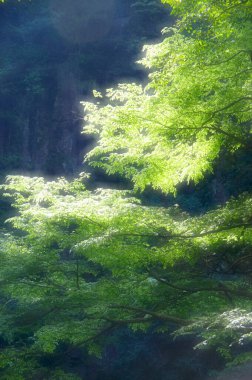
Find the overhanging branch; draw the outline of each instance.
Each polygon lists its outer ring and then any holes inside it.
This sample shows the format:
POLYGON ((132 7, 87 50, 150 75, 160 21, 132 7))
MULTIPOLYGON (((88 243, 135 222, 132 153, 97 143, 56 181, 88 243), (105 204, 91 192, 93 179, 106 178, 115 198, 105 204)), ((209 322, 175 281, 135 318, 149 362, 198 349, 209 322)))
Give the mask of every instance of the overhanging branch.
POLYGON ((181 292, 189 294, 201 292, 216 292, 223 293, 229 299, 230 299, 230 295, 238 296, 243 298, 252 299, 252 292, 247 291, 246 289, 232 289, 229 287, 220 282, 216 285, 213 287, 206 287, 208 286, 201 287, 191 288, 174 285, 164 278, 160 277, 155 274, 151 273, 151 277, 152 276, 158 281, 172 288, 181 292))
POLYGON ((144 309, 138 307, 119 305, 111 305, 110 308, 113 309, 117 309, 129 311, 133 311, 144 314, 145 318, 141 318, 148 321, 152 318, 172 323, 179 325, 187 325, 193 323, 194 321, 181 318, 169 315, 163 314, 158 313, 153 311, 144 309))
POLYGON ((191 239, 200 238, 205 236, 219 233, 226 232, 233 229, 240 228, 252 228, 252 223, 240 223, 242 224, 237 224, 229 226, 225 226, 211 230, 193 234, 190 235, 186 234, 173 234, 168 231, 164 234, 154 233, 142 233, 126 232, 124 233, 116 232, 110 235, 110 237, 134 237, 147 237, 159 239, 159 238, 169 240, 167 241, 174 239, 191 239))

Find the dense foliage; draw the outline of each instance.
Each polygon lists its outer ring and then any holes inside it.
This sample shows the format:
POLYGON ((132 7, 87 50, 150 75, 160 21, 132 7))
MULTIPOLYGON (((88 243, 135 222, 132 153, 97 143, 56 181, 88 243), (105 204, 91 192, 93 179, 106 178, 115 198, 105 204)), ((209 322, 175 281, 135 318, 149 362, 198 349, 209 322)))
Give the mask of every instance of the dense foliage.
POLYGON ((211 170, 214 161, 222 148, 232 151, 243 145, 251 145, 249 122, 251 118, 251 16, 248 2, 221 2, 207 2, 189 2, 188 9, 184 10, 183 2, 175 8, 176 13, 188 11, 177 27, 164 29, 162 33, 171 35, 158 44, 145 47, 146 54, 141 62, 152 71, 148 85, 121 84, 117 88, 108 90, 106 95, 110 101, 107 106, 102 107, 86 103, 85 107, 88 112, 86 132, 99 133, 99 142, 96 148, 88 154, 89 158, 96 158, 95 164, 104 167, 110 173, 119 172, 133 179, 136 188, 142 189, 149 185, 167 192, 174 191, 178 184, 185 181, 199 181, 207 171, 211 170))
MULTIPOLYGON (((9 177, 2 188, 6 196, 11 198, 19 214, 6 221, 6 230, 1 233, 1 336, 2 342, 1 363, 3 379, 76 379, 75 375, 64 373, 60 356, 78 347, 86 347, 90 353, 100 354, 104 345, 110 344, 116 336, 115 331, 124 326, 137 330, 165 333, 170 331, 175 337, 188 333, 197 337, 197 349, 215 348, 229 364, 237 364, 252 359, 252 334, 251 291, 252 201, 251 194, 247 192, 202 215, 192 216, 182 210, 176 203, 168 208, 141 203, 138 191, 104 189, 88 190, 88 176, 83 173, 72 183, 62 178, 49 182, 41 178, 9 177), (54 359, 52 368, 48 364, 48 358, 54 359)), ((174 13, 180 18, 175 27, 164 30, 164 38, 161 43, 146 47, 142 63, 151 70, 148 86, 133 84, 121 84, 115 89, 109 89, 105 98, 96 90, 97 103, 85 103, 87 124, 85 132, 97 134, 97 145, 87 156, 88 161, 107 170, 109 174, 118 173, 132 180, 136 190, 143 190, 149 186, 167 193, 174 193, 181 183, 202 180, 208 171, 213 170, 217 157, 231 157, 239 150, 251 150, 251 38, 251 1, 233 0, 191 0, 174 1, 165 1, 173 6, 174 13)))

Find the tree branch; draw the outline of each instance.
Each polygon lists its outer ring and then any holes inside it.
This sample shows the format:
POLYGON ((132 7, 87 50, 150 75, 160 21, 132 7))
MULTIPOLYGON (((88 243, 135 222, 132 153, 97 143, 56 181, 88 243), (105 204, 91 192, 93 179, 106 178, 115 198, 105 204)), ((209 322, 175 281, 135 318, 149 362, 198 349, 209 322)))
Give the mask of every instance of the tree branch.
POLYGON ((189 235, 181 234, 170 234, 168 230, 166 234, 160 234, 136 233, 133 232, 131 233, 116 233, 109 235, 112 237, 122 237, 126 236, 139 237, 150 237, 160 239, 158 238, 170 240, 173 239, 189 239, 200 238, 209 235, 223 232, 238 228, 252 228, 252 223, 242 223, 240 224, 233 225, 229 226, 226 226, 208 231, 193 234, 189 235))
MULTIPOLYGON (((178 317, 167 315, 160 314, 155 312, 137 307, 120 305, 111 305, 110 308, 113 309, 119 309, 129 311, 133 311, 143 313, 144 315, 151 316, 152 318, 173 323, 180 325, 187 325, 194 322, 195 321, 190 320, 186 320, 178 317)), ((147 316, 146 318, 143 319, 147 319, 147 316)))
MULTIPOLYGON (((225 135, 231 138, 239 141, 243 144, 245 144, 247 140, 241 138, 237 135, 227 132, 219 127, 215 126, 208 126, 207 124, 213 119, 215 115, 222 112, 231 107, 235 105, 243 100, 252 100, 252 97, 248 96, 245 96, 240 98, 221 108, 211 112, 211 115, 201 126, 197 127, 175 127, 169 126, 157 120, 152 120, 148 118, 144 117, 142 117, 138 115, 137 118, 141 120, 156 124, 166 128, 169 130, 179 131, 190 130, 200 130, 204 129, 213 130, 217 132, 225 135)), ((207 113, 209 112, 204 112, 207 113)))
POLYGON ((225 10, 221 12, 218 16, 214 18, 216 20, 221 16, 224 14, 227 14, 228 11, 234 8, 238 7, 247 3, 249 1, 247 0, 242 0, 240 3, 234 4, 230 6, 225 8, 225 10))
POLYGON ((205 63, 204 66, 211 66, 220 65, 227 62, 231 60, 237 56, 242 53, 251 53, 247 50, 243 49, 244 50, 241 50, 236 53, 230 57, 225 60, 217 62, 214 62, 209 64, 205 63))
POLYGON ((250 96, 246 96, 239 98, 232 102, 219 109, 216 110, 211 113, 211 117, 204 122, 202 126, 203 126, 209 122, 215 115, 223 111, 224 111, 229 108, 244 100, 252 100, 252 97, 250 96))
POLYGON ((230 301, 230 294, 250 299, 252 299, 252 292, 248 292, 247 290, 239 289, 231 289, 222 283, 220 281, 217 286, 213 287, 208 287, 190 288, 186 288, 175 285, 171 283, 167 280, 156 275, 151 273, 152 276, 158 281, 174 289, 181 291, 185 293, 209 292, 221 292, 225 294, 230 301))

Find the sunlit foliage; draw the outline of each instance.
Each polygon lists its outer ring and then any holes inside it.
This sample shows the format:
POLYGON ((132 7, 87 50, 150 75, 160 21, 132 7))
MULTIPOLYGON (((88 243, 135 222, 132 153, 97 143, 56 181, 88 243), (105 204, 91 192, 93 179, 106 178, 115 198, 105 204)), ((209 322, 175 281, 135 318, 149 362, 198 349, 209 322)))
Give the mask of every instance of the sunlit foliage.
POLYGON ((134 329, 147 329, 154 323, 157 331, 174 331, 175 327, 178 334, 198 332, 199 340, 198 348, 216 347, 229 361, 233 361, 232 351, 251 340, 251 316, 250 311, 252 292, 249 288, 250 284, 251 258, 250 251, 252 242, 251 227, 251 199, 247 196, 231 201, 224 208, 200 217, 191 217, 177 207, 165 208, 144 206, 128 192, 98 189, 94 194, 85 189, 82 178, 71 183, 63 179, 53 182, 45 182, 42 178, 10 177, 5 187, 6 194, 15 199, 14 203, 19 210, 19 215, 8 220, 15 232, 11 234, 8 230, 1 235, 1 291, 3 303, 1 313, 2 339, 17 348, 2 352, 2 365, 7 371, 6 380, 16 373, 10 363, 15 362, 15 370, 23 374, 21 378, 26 378, 28 369, 35 376, 38 370, 36 357, 57 352, 63 342, 71 346, 87 346, 90 352, 98 354, 103 344, 109 341, 109 335, 121 326, 127 325, 134 329))
POLYGON ((85 132, 98 134, 98 144, 89 154, 87 158, 94 165, 103 167, 110 173, 121 173, 132 179, 136 188, 142 190, 149 185, 167 192, 175 192, 176 185, 185 181, 200 181, 205 173, 212 170, 214 160, 218 157, 222 148, 232 151, 244 145, 251 145, 250 122, 252 116, 251 111, 251 40, 251 4, 247 1, 224 2, 208 1, 169 2, 176 6, 175 11, 184 15, 175 27, 163 29, 165 37, 161 43, 144 47, 145 55, 141 62, 147 68, 151 70, 149 83, 145 86, 133 84, 121 84, 116 88, 107 90, 104 101, 99 100, 98 104, 84 103, 87 114, 85 132))

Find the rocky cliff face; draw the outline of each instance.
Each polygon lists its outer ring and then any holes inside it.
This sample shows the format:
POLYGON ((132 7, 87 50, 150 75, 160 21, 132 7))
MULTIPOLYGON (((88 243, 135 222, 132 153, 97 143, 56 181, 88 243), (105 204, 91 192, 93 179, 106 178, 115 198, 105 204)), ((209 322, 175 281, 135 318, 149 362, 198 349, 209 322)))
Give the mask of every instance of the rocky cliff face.
POLYGON ((3 59, 0 70, 0 171, 20 170, 41 172, 51 175, 65 173, 73 173, 81 164, 83 157, 83 150, 87 149, 90 139, 80 135, 83 115, 79 102, 90 95, 92 89, 110 87, 118 81, 130 79, 139 80, 144 75, 134 63, 140 48, 144 42, 158 37, 160 28, 168 21, 168 13, 164 11, 158 0, 154 2, 127 0, 92 1, 80 0, 37 0, 31 3, 27 1, 19 3, 11 1, 0 5, 0 30, 1 34, 0 47, 3 59))
POLYGON ((45 86, 45 92, 39 96, 34 96, 31 102, 26 109, 26 118, 23 124, 24 127, 21 141, 23 146, 21 166, 26 170, 42 171, 49 174, 72 173, 81 162, 80 152, 85 144, 85 140, 81 140, 80 132, 82 123, 82 111, 79 103, 81 99, 81 91, 79 83, 76 77, 76 72, 69 67, 69 61, 59 64, 55 73, 51 86, 45 86))

